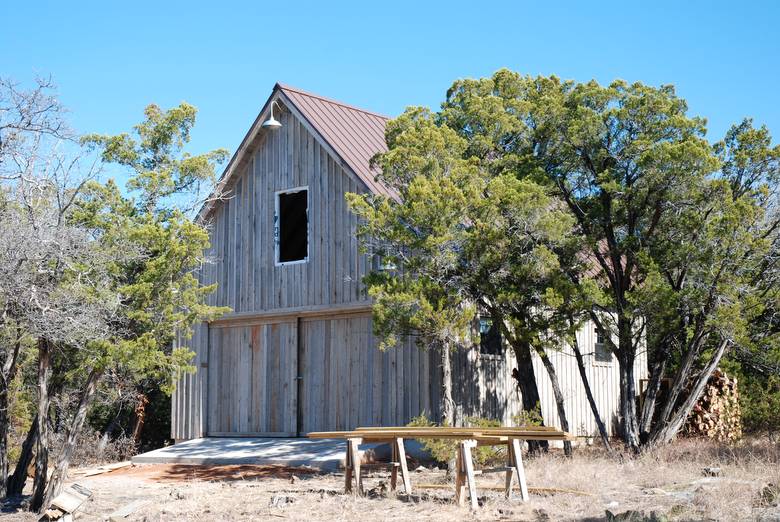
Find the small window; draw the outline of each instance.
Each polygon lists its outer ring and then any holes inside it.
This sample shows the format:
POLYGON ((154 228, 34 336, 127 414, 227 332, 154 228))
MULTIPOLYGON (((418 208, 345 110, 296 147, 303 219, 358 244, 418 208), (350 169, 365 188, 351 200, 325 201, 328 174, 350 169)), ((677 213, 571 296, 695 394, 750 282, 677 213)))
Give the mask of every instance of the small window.
POLYGON ((597 327, 595 330, 596 339, 595 346, 595 362, 608 363, 612 361, 612 354, 607 342, 606 333, 602 329, 597 327))
POLYGON ((308 192, 306 188, 303 188, 277 193, 275 224, 276 254, 278 264, 300 262, 305 262, 308 258, 308 192))
POLYGON ((502 346, 502 337, 499 325, 493 321, 493 319, 489 317, 480 317, 479 320, 480 346, 480 353, 487 355, 499 355, 503 353, 502 346))

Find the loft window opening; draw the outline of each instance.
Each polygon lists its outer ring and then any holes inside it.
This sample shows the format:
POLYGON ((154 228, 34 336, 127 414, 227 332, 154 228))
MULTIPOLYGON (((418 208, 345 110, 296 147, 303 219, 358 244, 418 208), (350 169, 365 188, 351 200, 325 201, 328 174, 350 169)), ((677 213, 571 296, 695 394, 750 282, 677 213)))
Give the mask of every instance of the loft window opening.
POLYGON ((603 329, 596 327, 595 332, 596 338, 594 348, 596 362, 603 363, 610 363, 612 360, 612 354, 607 342, 606 333, 603 329))
POLYGON ((277 193, 275 223, 276 257, 277 264, 304 262, 308 261, 308 188, 303 187, 277 193))
POLYGON ((480 354, 489 355, 500 355, 503 353, 502 346, 502 337, 499 324, 493 321, 492 317, 486 316, 479 316, 480 354))

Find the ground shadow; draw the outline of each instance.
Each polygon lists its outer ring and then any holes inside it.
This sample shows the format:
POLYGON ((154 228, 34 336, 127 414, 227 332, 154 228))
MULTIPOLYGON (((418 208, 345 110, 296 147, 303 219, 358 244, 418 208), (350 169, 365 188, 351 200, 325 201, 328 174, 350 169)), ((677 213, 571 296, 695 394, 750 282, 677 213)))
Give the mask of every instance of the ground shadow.
POLYGON ((290 480, 294 477, 303 480, 321 474, 320 470, 302 467, 275 465, 254 465, 248 464, 226 465, 208 465, 174 464, 157 465, 151 464, 113 472, 127 476, 136 476, 142 479, 160 482, 209 481, 246 481, 268 479, 283 479, 290 480))

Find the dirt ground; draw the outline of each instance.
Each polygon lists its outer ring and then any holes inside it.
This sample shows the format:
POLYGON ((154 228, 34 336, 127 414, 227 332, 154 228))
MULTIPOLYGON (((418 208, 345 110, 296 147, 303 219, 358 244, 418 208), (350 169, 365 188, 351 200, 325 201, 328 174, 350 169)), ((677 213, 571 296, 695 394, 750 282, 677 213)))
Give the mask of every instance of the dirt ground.
MULTIPOLYGON (((474 513, 452 504, 453 486, 447 482, 444 470, 428 469, 412 472, 413 495, 388 493, 389 475, 385 470, 369 470, 364 479, 367 496, 363 498, 343 494, 343 474, 320 474, 307 469, 272 466, 248 466, 134 465, 108 473, 72 480, 90 489, 94 496, 79 509, 77 520, 104 520, 113 511, 134 501, 146 502, 124 520, 133 521, 202 520, 357 520, 368 522, 392 519, 405 520, 604 520, 608 511, 617 515, 633 512, 642 515, 632 520, 779 520, 780 450, 777 445, 747 443, 735 448, 706 443, 685 441, 659 451, 650 452, 636 458, 613 459, 596 450, 578 450, 571 460, 555 453, 525 461, 532 501, 524 504, 516 497, 507 501, 500 491, 488 488, 503 486, 503 474, 485 475, 477 479, 481 507, 474 513), (425 485, 442 484, 444 489, 421 488, 425 485)), ((37 520, 33 514, 7 511, 1 515, 4 522, 37 520)))

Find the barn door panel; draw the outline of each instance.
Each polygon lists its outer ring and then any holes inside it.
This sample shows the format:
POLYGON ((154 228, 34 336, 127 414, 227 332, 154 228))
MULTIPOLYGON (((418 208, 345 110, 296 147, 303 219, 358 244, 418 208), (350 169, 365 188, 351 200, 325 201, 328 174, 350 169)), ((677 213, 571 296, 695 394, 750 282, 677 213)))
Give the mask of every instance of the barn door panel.
POLYGON ((209 390, 208 433, 212 436, 295 436, 297 431, 296 411, 297 407, 297 329, 295 321, 279 323, 211 329, 209 390))

